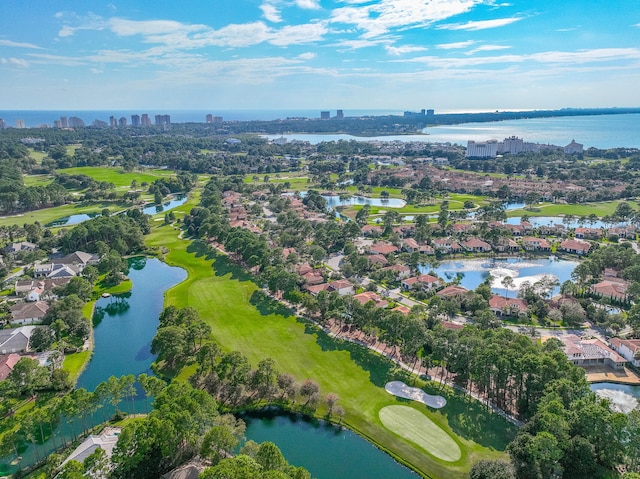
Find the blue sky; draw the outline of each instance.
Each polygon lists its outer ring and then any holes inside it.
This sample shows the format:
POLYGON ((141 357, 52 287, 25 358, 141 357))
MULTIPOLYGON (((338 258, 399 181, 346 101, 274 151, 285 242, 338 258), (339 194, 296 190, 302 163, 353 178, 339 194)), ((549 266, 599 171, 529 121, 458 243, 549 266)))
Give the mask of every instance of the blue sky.
POLYGON ((147 108, 184 109, 364 109, 416 110, 433 107, 436 111, 628 106, 640 106, 640 0, 313 0, 201 0, 173 1, 1 0, 0 11, 0 109, 126 109, 147 108))

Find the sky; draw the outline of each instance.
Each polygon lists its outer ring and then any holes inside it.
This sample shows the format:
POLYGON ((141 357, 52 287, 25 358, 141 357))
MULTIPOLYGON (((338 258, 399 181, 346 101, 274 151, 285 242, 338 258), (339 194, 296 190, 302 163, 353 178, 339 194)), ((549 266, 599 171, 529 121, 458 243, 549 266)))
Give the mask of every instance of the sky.
POLYGON ((320 0, 187 0, 183 1, 1 0, 0 5, 0 110, 36 109, 103 110, 147 108, 228 110, 359 109, 462 111, 480 111, 582 107, 640 107, 640 0, 320 0))

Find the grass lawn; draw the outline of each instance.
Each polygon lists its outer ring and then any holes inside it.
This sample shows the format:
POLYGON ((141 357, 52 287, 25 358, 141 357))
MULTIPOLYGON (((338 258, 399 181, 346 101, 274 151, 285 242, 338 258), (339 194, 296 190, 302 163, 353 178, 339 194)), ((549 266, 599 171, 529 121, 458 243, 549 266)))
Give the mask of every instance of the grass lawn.
POLYGON ((23 225, 38 222, 45 225, 59 219, 77 214, 100 213, 104 208, 108 208, 112 213, 131 206, 126 204, 114 203, 99 202, 95 203, 86 203, 72 204, 26 212, 20 215, 4 217, 0 217, 0 226, 5 226, 13 224, 23 225))
POLYGON ((143 182, 151 183, 160 177, 172 176, 176 173, 170 170, 153 170, 135 171, 127 172, 120 168, 100 167, 77 167, 57 170, 59 173, 71 175, 83 174, 90 177, 99 182, 105 181, 112 183, 117 187, 129 187, 132 181, 136 180, 139 184, 143 182))
MULTIPOLYGON (((581 204, 563 204, 543 203, 537 206, 535 210, 522 209, 512 210, 508 212, 508 216, 513 217, 518 217, 525 214, 531 217, 536 216, 556 216, 563 215, 586 216, 594 214, 600 217, 613 214, 618 204, 624 200, 618 200, 616 201, 601 202, 581 204)), ((632 201, 627 201, 632 207, 637 208, 638 204, 632 201)))
POLYGON ((53 177, 50 175, 24 175, 23 178, 24 185, 27 187, 40 186, 44 186, 48 185, 53 182, 53 177))
POLYGON ((411 466, 435 478, 461 478, 466 476, 471 465, 481 458, 505 458, 504 451, 515 431, 508 423, 498 416, 488 412, 481 404, 447 388, 434 393, 443 395, 449 404, 435 413, 425 407, 419 410, 452 437, 456 437, 461 450, 461 459, 455 463, 448 463, 424 453, 421 447, 403 439, 382 426, 378 413, 385 406, 403 404, 403 400, 386 393, 384 386, 389 380, 400 380, 419 387, 436 388, 410 378, 387 359, 361 346, 333 339, 317 327, 294 316, 283 306, 263 296, 258 287, 244 271, 228 261, 225 256, 214 253, 203 244, 178 238, 178 231, 172 227, 158 225, 147 238, 147 244, 166 252, 164 260, 189 272, 186 280, 166 292, 165 304, 180 307, 195 307, 212 328, 216 340, 227 350, 238 350, 246 355, 254 367, 262 358, 271 357, 277 364, 279 369, 293 374, 299 382, 311 377, 319 384, 323 395, 333 391, 340 397, 339 403, 347 410, 344 420, 348 426, 411 466))
POLYGON ((34 159, 37 163, 37 164, 41 164, 43 159, 48 156, 48 154, 44 152, 34 150, 33 148, 28 148, 29 152, 29 156, 34 159))
POLYGON ((92 353, 91 351, 83 351, 79 352, 65 355, 65 358, 63 362, 63 369, 70 373, 70 377, 74 382, 76 381, 91 357, 92 353))
POLYGON ((411 407, 407 406, 394 405, 385 407, 379 411, 379 416, 382 423, 386 428, 421 447, 427 452, 445 461, 454 462, 461 458, 461 451, 457 443, 442 429, 421 412, 411 407))

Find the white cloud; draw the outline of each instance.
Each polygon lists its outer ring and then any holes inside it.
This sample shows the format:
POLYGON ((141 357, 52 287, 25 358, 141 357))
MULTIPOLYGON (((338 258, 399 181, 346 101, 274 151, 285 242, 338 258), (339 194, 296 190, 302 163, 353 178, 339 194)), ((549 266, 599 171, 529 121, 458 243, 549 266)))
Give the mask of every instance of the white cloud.
POLYGON ((90 68, 89 71, 94 74, 99 74, 103 73, 103 70, 96 68, 90 68))
POLYGON ((315 58, 316 58, 317 55, 315 53, 311 52, 307 52, 299 55, 295 58, 297 58, 301 60, 311 60, 315 58))
POLYGON ((61 19, 68 23, 64 24, 58 34, 59 37, 69 37, 75 35, 76 31, 81 30, 103 30, 107 27, 103 18, 91 12, 90 12, 85 16, 79 16, 74 13, 59 12, 55 14, 56 18, 61 19), (71 26, 70 23, 75 23, 77 26, 71 26))
POLYGON ((295 0, 296 5, 300 8, 307 9, 320 9, 319 1, 317 0, 295 0))
POLYGON ((274 23, 278 23, 283 21, 279 10, 273 5, 268 3, 263 3, 260 7, 266 20, 274 23))
POLYGON ((175 33, 185 33, 206 30, 208 26, 195 24, 193 25, 185 24, 180 22, 169 20, 159 20, 135 21, 114 17, 109 20, 109 27, 117 36, 130 36, 137 35, 148 36, 163 35, 175 33))
POLYGON ((342 40, 332 45, 334 46, 343 48, 338 51, 345 51, 356 50, 364 48, 376 47, 382 44, 388 44, 393 41, 389 39, 354 39, 352 40, 342 40))
POLYGON ((29 62, 23 59, 20 59, 12 57, 10 58, 0 58, 0 64, 16 66, 25 68, 29 66, 29 62))
POLYGON ((469 11, 476 5, 481 3, 485 0, 380 0, 378 3, 337 8, 332 13, 332 22, 353 25, 364 32, 363 37, 368 38, 387 33, 389 30, 397 28, 401 29, 414 28, 429 25, 469 11))
POLYGON ((496 45, 483 45, 464 53, 467 55, 472 55, 480 52, 489 51, 496 51, 503 50, 511 48, 510 46, 496 45))
POLYGON ((437 48, 442 49, 460 49, 468 47, 476 43, 476 42, 472 40, 467 40, 469 41, 456 42, 452 43, 440 44, 436 45, 437 48))
POLYGON ((640 23, 636 24, 632 26, 636 27, 640 28, 640 23))
POLYGON ((389 45, 385 45, 385 49, 389 55, 399 56, 403 54, 415 52, 420 51, 426 51, 427 49, 426 47, 418 46, 407 45, 398 47, 396 47, 389 45))
POLYGON ((462 24, 451 24, 439 25, 437 29, 457 30, 475 31, 505 26, 516 22, 523 19, 521 17, 511 17, 507 18, 479 21, 472 21, 462 24))
POLYGON ((45 49, 39 46, 29 43, 16 42, 9 40, 1 40, 0 38, 0 46, 4 46, 21 48, 38 49, 45 49))

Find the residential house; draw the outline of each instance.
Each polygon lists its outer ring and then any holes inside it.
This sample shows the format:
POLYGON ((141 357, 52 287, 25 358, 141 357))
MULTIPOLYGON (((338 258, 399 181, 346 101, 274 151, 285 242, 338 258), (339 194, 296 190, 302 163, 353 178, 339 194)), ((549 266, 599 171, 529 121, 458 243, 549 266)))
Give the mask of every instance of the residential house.
POLYGON ((520 246, 513 240, 509 238, 504 237, 500 237, 496 239, 493 245, 493 249, 494 249, 498 252, 514 252, 520 250, 520 246))
POLYGON ((442 280, 434 276, 427 274, 423 274, 418 276, 404 279, 401 283, 402 288, 407 291, 418 287, 426 291, 430 291, 436 289, 442 285, 442 280))
POLYGON ((78 275, 81 271, 83 267, 78 265, 55 263, 46 263, 42 264, 34 265, 34 277, 39 278, 70 278, 78 275))
POLYGON ((420 254, 430 255, 434 255, 436 253, 435 252, 434 248, 429 245, 423 243, 419 243, 419 250, 418 250, 420 254))
POLYGON ((374 225, 366 225, 362 227, 361 231, 364 236, 373 237, 378 237, 382 234, 383 230, 384 229, 380 226, 374 225))
POLYGON ((20 353, 28 350, 30 338, 36 326, 24 326, 19 328, 9 329, 4 329, 0 330, 0 354, 20 353))
POLYGON ((22 358, 20 355, 13 353, 6 355, 0 355, 0 381, 5 380, 13 370, 18 361, 22 358))
POLYGON ((72 460, 77 461, 81 463, 97 449, 99 448, 104 450, 107 458, 111 458, 115 446, 118 440, 121 428, 117 427, 105 427, 99 435, 90 435, 62 462, 61 466, 72 460))
POLYGON ((449 285, 444 288, 436 293, 437 296, 442 297, 458 297, 463 296, 469 292, 469 290, 461 286, 457 285, 449 285))
POLYGON ((560 249, 569 253, 580 255, 583 255, 588 253, 591 247, 590 243, 583 241, 572 239, 565 239, 560 245, 560 249))
POLYGON ((388 266, 381 269, 381 271, 393 271, 394 275, 396 281, 402 280, 409 277, 411 274, 411 268, 405 265, 396 264, 394 265, 388 266))
POLYGON ((630 340, 626 339, 614 338, 610 340, 611 347, 619 354, 636 367, 640 367, 640 339, 632 339, 630 340))
POLYGON ((575 239, 601 239, 603 236, 603 230, 600 228, 593 228, 579 227, 575 229, 575 239))
POLYGON ((399 305, 392 309, 392 311, 397 311, 406 316, 410 313, 411 309, 409 307, 399 304, 401 305, 399 305))
POLYGON ((317 285, 322 283, 325 281, 324 278, 319 270, 314 270, 302 275, 302 276, 306 285, 317 285))
POLYGON ((519 298, 508 298, 494 294, 489 301, 489 308, 498 316, 517 316, 521 314, 525 314, 527 310, 527 302, 519 298))
POLYGON ((542 225, 537 227, 538 233, 543 236, 562 236, 566 234, 567 230, 565 226, 561 224, 556 224, 552 225, 542 225))
POLYGON ((631 239, 635 239, 636 233, 635 227, 631 226, 627 226, 623 227, 613 227, 608 229, 607 234, 610 236, 617 236, 618 238, 631 239))
POLYGON ((373 301, 376 307, 383 308, 388 306, 388 301, 381 299, 378 294, 374 292, 367 291, 354 296, 352 297, 363 305, 367 304, 369 301, 373 301))
POLYGON ((337 280, 329 283, 329 291, 335 291, 341 296, 351 295, 355 294, 355 290, 352 283, 345 279, 340 279, 342 280, 337 280))
POLYGON ((564 347, 564 351, 570 361, 575 365, 583 367, 605 365, 617 369, 623 369, 627 360, 598 339, 582 339, 575 335, 571 334, 557 338, 563 342, 564 347))
POLYGON ((462 247, 456 241, 449 239, 434 239, 432 244, 435 249, 444 253, 458 253, 462 251, 462 247))
POLYGON ((623 301, 627 300, 628 295, 627 294, 628 283, 624 279, 613 277, 608 277, 596 284, 591 285, 589 289, 592 294, 598 296, 623 301))
POLYGON ((389 243, 383 242, 376 242, 368 247, 368 254, 379 254, 385 256, 394 253, 398 251, 397 247, 389 243))
POLYGON ((461 245, 466 251, 476 253, 490 252, 492 249, 490 244, 477 238, 471 238, 461 242, 461 245))
POLYGON ((389 262, 383 255, 377 254, 375 255, 371 255, 367 256, 367 259, 370 265, 378 265, 385 266, 389 264, 389 262))
POLYGON ((40 301, 28 303, 18 303, 11 308, 11 312, 12 318, 9 323, 26 325, 41 321, 44 317, 49 307, 47 303, 40 301))
POLYGON ((407 238, 402 240, 402 249, 408 253, 412 253, 418 251, 420 247, 417 241, 412 238, 407 238))
POLYGON ((101 259, 98 255, 84 252, 80 251, 76 251, 62 258, 54 260, 58 264, 69 265, 73 265, 78 267, 81 272, 86 266, 93 265, 97 265, 101 259))
POLYGON ((300 263, 295 266, 295 270, 299 275, 303 276, 308 273, 314 271, 313 267, 307 263, 300 263))
POLYGON ((311 295, 316 296, 322 291, 329 291, 330 289, 330 283, 320 283, 322 284, 310 285, 305 286, 305 287, 309 292, 311 295))
POLYGON ((551 247, 547 240, 543 238, 540 238, 528 236, 522 239, 522 244, 523 248, 527 251, 550 251, 551 247))
POLYGON ((25 241, 23 242, 17 242, 11 243, 4 248, 3 251, 6 254, 15 254, 21 252, 30 252, 34 251, 39 247, 35 244, 30 242, 25 241))

